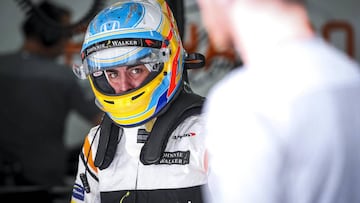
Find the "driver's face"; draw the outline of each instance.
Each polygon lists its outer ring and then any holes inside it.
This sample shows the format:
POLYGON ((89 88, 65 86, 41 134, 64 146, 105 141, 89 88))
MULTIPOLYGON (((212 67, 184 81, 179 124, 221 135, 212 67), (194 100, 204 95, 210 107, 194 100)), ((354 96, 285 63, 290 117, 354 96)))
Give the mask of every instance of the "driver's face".
POLYGON ((150 71, 144 66, 146 65, 139 65, 135 66, 130 66, 120 67, 112 69, 106 70, 105 72, 107 75, 108 81, 109 83, 115 91, 116 94, 122 93, 133 89, 139 87, 142 82, 147 78, 150 73, 150 71))

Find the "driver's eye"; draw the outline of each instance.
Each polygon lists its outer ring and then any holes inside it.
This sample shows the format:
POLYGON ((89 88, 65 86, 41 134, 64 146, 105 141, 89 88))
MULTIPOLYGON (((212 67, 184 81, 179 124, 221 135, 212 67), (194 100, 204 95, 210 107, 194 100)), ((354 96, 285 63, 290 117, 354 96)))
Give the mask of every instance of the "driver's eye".
POLYGON ((118 74, 117 72, 110 71, 112 72, 108 72, 108 76, 111 78, 115 78, 119 75, 118 74))
POLYGON ((138 74, 142 72, 142 69, 138 68, 133 68, 129 71, 133 74, 138 74))

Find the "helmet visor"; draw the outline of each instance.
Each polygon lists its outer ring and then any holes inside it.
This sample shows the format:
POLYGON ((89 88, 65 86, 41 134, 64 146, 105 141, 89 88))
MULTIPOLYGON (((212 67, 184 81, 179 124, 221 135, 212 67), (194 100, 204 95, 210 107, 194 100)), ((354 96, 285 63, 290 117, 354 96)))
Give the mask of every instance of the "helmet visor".
MULTIPOLYGON (((157 64, 166 62, 169 60, 170 50, 167 48, 156 48, 144 47, 131 46, 127 47, 118 47, 105 49, 98 51, 92 53, 85 58, 84 58, 82 66, 73 66, 74 73, 80 78, 85 80, 86 76, 95 72, 111 69, 118 67, 122 67, 138 65, 145 64, 157 64)), ((149 71, 157 71, 150 68, 149 71)), ((156 67, 154 66, 146 66, 149 67, 156 67)))

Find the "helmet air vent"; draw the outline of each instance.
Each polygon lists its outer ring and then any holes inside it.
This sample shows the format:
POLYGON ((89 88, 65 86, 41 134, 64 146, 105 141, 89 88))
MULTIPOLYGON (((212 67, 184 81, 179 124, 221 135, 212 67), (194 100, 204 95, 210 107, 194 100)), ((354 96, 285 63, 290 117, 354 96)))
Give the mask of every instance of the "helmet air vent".
POLYGON ((134 100, 138 98, 146 92, 141 92, 141 93, 132 97, 132 100, 134 100))
POLYGON ((105 100, 103 101, 110 104, 114 104, 114 101, 105 100))

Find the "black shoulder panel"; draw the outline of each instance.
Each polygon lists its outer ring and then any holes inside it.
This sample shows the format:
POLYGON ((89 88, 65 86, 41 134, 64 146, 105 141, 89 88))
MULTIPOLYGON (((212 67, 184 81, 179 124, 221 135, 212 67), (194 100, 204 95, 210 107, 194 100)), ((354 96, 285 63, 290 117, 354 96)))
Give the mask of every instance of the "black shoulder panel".
POLYGON ((108 167, 112 161, 114 157, 117 147, 118 144, 121 139, 122 135, 122 131, 123 129, 114 124, 107 114, 105 114, 103 119, 104 119, 100 127, 100 134, 98 147, 94 163, 95 166, 102 170, 108 167))
POLYGON ((170 107, 164 114, 157 118, 149 137, 147 141, 144 145, 141 152, 140 157, 140 161, 145 165, 155 164, 159 162, 168 140, 173 131, 177 126, 187 118, 192 115, 199 114, 201 113, 202 106, 205 98, 195 94, 182 91, 175 101, 170 107))
MULTIPOLYGON (((147 141, 142 148, 140 156, 140 161, 145 165, 156 164, 159 162, 168 140, 173 131, 179 124, 192 115, 200 114, 201 112, 203 103, 205 98, 195 94, 186 92, 183 90, 165 113, 158 117, 155 123, 147 141)), ((94 163, 100 170, 106 169, 111 163, 115 154, 117 146, 121 139, 123 129, 112 122, 112 120, 105 114, 103 122, 101 125, 99 142, 94 163)))

